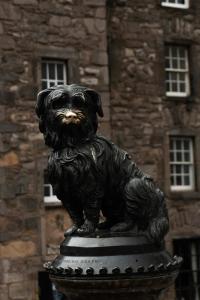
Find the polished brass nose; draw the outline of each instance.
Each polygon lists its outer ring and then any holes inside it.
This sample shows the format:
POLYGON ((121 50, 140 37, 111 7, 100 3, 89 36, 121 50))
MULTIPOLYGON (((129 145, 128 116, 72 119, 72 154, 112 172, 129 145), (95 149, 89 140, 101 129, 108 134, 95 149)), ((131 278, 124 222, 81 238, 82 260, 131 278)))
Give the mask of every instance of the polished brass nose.
POLYGON ((71 111, 66 111, 64 115, 64 118, 62 119, 62 123, 68 124, 71 123, 79 123, 80 121, 78 118, 77 114, 75 112, 71 111))
POLYGON ((71 111, 67 111, 65 114, 65 117, 68 118, 76 118, 77 116, 77 114, 71 111))

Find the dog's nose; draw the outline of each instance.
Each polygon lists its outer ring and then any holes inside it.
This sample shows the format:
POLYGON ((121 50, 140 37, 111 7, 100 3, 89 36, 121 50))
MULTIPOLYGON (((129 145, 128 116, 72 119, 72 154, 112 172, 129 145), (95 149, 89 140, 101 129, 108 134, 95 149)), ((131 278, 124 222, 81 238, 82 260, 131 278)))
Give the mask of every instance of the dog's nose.
POLYGON ((71 111, 67 111, 65 114, 65 117, 71 119, 78 117, 77 116, 77 114, 71 111))
POLYGON ((62 123, 67 124, 72 123, 76 124, 80 122, 80 121, 76 113, 72 111, 68 110, 70 111, 66 111, 64 114, 64 118, 62 119, 62 123))

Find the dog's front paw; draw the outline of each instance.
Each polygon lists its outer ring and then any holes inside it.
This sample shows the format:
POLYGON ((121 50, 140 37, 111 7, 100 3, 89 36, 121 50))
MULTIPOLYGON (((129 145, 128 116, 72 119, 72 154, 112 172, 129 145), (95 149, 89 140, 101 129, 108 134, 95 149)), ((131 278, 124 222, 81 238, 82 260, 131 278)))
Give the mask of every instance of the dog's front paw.
POLYGON ((65 231, 64 236, 67 237, 72 235, 76 233, 78 229, 78 225, 74 224, 74 225, 65 231))
POLYGON ((91 234, 95 232, 96 227, 94 223, 88 220, 86 220, 83 225, 79 228, 77 229, 76 234, 80 236, 85 236, 91 234))

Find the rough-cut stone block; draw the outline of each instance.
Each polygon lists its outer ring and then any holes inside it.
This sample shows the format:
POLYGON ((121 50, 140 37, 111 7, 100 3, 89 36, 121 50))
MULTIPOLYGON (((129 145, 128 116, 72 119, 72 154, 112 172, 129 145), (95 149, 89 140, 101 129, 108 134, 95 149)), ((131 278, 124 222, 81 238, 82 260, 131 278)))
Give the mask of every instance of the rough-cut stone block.
POLYGON ((99 75, 100 71, 99 68, 91 67, 87 67, 83 70, 85 70, 85 74, 94 75, 96 76, 99 75))
POLYGON ((84 20, 84 24, 86 28, 88 33, 90 34, 94 34, 94 35, 96 34, 96 30, 95 23, 93 18, 85 18, 84 20))
POLYGON ((6 117, 6 110, 5 107, 6 109, 5 105, 0 105, 0 122, 4 121, 6 117))
POLYGON ((111 132, 110 123, 108 122, 101 122, 99 125, 98 132, 102 135, 108 138, 112 137, 111 136, 111 132))
POLYGON ((106 0, 84 0, 84 4, 86 5, 95 6, 105 6, 106 4, 106 0))
POLYGON ((15 240, 17 241, 12 241, 8 243, 2 244, 0 245, 0 249, 1 257, 14 258, 20 257, 33 256, 37 254, 36 244, 31 241, 25 241, 15 240))
POLYGON ((96 64, 97 65, 108 65, 108 56, 107 52, 103 51, 100 51, 93 53, 92 59, 92 63, 96 64))
POLYGON ((15 299, 26 300, 29 298, 28 291, 26 284, 27 283, 23 281, 20 283, 14 283, 10 284, 9 289, 9 296, 11 299, 15 299))
POLYGON ((61 27, 69 26, 71 22, 71 19, 69 17, 63 16, 65 17, 61 16, 52 16, 49 21, 49 24, 53 26, 59 27, 63 28, 61 27))
POLYGON ((98 32, 105 32, 106 30, 106 21, 101 19, 96 19, 95 22, 95 26, 98 32))
POLYGON ((0 123, 0 132, 4 133, 8 133, 19 132, 24 130, 24 126, 17 124, 5 122, 1 122, 3 123, 0 123))
POLYGON ((15 166, 19 164, 19 158, 15 152, 11 151, 12 152, 7 153, 2 157, 0 159, 0 167, 8 167, 15 166))
POLYGON ((96 9, 96 18, 98 18, 105 19, 106 17, 106 8, 104 7, 100 7, 96 9))
POLYGON ((0 23, 0 34, 3 34, 4 31, 2 23, 0 23))
POLYGON ((109 79, 108 68, 107 67, 103 67, 102 66, 100 75, 101 81, 102 83, 107 85, 108 83, 109 85, 109 79))
MULTIPOLYGON (((15 94, 13 92, 2 90, 0 90, 0 104, 11 105, 13 105, 15 98, 15 94)), ((3 79, 3 74, 2 76, 2 81, 3 79)), ((0 79, 1 81, 1 76, 0 79)))
POLYGON ((37 5, 38 3, 38 1, 36 0, 13 0, 14 2, 14 4, 25 5, 37 5))
POLYGON ((94 77, 83 77, 85 78, 81 78, 81 83, 87 85, 96 86, 98 83, 98 79, 94 77))
POLYGON ((5 300, 9 300, 8 291, 8 286, 3 284, 0 284, 0 299, 5 300))
POLYGON ((19 20, 21 17, 21 13, 19 9, 15 8, 12 4, 8 3, 8 1, 4 2, 1 1, 0 18, 0 19, 11 20, 19 20))
MULTIPOLYGON (((20 269, 19 272, 11 273, 12 272, 7 273, 3 273, 3 281, 4 283, 8 283, 8 284, 10 283, 23 282, 23 281, 25 278, 23 274, 21 272, 20 274, 20 269)), ((3 298, 2 300, 4 300, 3 298)))

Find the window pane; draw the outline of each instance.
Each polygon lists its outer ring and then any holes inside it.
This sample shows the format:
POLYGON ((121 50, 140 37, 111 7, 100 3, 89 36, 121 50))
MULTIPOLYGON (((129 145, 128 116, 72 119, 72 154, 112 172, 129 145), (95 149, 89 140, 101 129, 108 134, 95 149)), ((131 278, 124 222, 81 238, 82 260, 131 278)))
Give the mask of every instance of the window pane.
POLYGON ((177 150, 181 150, 181 144, 182 144, 180 139, 176 140, 176 148, 177 150))
POLYGON ((48 185, 44 185, 44 195, 48 197, 49 196, 51 195, 50 190, 50 186, 48 185))
POLYGON ((182 170, 181 165, 177 165, 176 168, 176 172, 177 174, 181 174, 182 173, 181 168, 182 170))
POLYGON ((174 170, 175 166, 173 165, 171 165, 170 168, 171 175, 172 174, 176 173, 174 172, 175 168, 174 170))
POLYGON ((186 69, 186 61, 181 59, 180 62, 180 68, 182 69, 186 69))
POLYGON ((173 72, 172 74, 171 72, 171 80, 176 81, 177 81, 177 73, 173 72))
POLYGON ((47 82, 46 81, 42 81, 42 89, 46 89, 47 87, 47 82))
POLYGON ((170 152, 170 161, 173 162, 174 160, 174 152, 170 152))
POLYGON ((172 67, 173 69, 177 69, 178 67, 178 63, 177 59, 173 59, 172 62, 172 67))
POLYGON ((55 82, 50 81, 49 83, 49 87, 51 87, 55 85, 55 82))
POLYGON ((185 91, 186 93, 186 88, 184 83, 179 83, 179 86, 180 92, 184 93, 185 91))
POLYGON ((185 165, 183 166, 184 174, 189 174, 189 165, 185 165))
POLYGON ((182 185, 182 177, 181 176, 177 176, 176 178, 177 182, 177 185, 182 185))
POLYGON ((50 63, 49 66, 49 79, 55 79, 55 64, 50 63))
POLYGON ((179 80, 185 82, 185 73, 179 73, 179 80))
POLYGON ((174 46, 171 47, 172 57, 177 57, 177 50, 178 48, 174 46))
POLYGON ((42 79, 46 79, 47 77, 46 67, 46 63, 42 63, 42 79))
POLYGON ((166 91, 170 92, 168 91, 170 91, 170 86, 169 82, 166 82, 166 91))
POLYGON ((189 145, 190 147, 190 141, 188 140, 184 140, 184 150, 188 150, 190 149, 189 145))
POLYGON ((186 48, 182 47, 179 47, 179 56, 184 59, 186 58, 186 48))
POLYGON ((184 178, 184 185, 190 185, 190 177, 185 175, 184 178))
POLYGON ((175 147, 174 139, 171 138, 170 141, 170 150, 172 150, 172 152, 175 147))
POLYGON ((172 82, 172 91, 174 92, 178 91, 177 83, 172 82))
POLYGON ((166 68, 170 68, 170 62, 168 58, 166 58, 165 62, 165 66, 166 68))
POLYGON ((184 152, 184 161, 189 162, 190 162, 190 153, 188 152, 184 152))
POLYGON ((63 71, 64 67, 63 64, 57 64, 57 76, 58 80, 63 80, 64 78, 64 71, 63 73, 64 69, 63 71))

